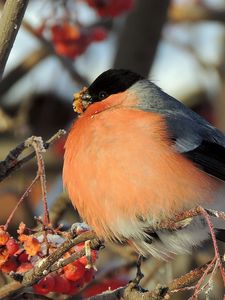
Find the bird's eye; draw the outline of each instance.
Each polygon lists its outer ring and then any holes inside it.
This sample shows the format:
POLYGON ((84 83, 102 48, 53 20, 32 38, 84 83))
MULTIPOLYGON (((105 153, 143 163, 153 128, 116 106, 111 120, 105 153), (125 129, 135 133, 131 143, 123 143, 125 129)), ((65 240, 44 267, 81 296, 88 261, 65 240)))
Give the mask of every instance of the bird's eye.
POLYGON ((107 98, 108 94, 106 93, 108 92, 103 91, 99 92, 99 95, 98 96, 100 100, 102 100, 106 98, 107 98))

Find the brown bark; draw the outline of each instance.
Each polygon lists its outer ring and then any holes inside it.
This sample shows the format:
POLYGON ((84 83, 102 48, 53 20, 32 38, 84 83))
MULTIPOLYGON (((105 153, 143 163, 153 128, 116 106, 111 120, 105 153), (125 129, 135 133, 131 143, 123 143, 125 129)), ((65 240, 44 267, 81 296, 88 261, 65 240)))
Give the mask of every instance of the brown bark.
POLYGON ((1 18, 0 19, 0 78, 1 80, 5 67, 9 54, 14 42, 18 31, 22 21, 26 8, 28 4, 29 0, 7 0, 4 6, 1 18))
POLYGON ((134 9, 128 16, 123 30, 119 39, 119 44, 114 64, 114 68, 119 68, 130 69, 146 77, 148 74, 154 59, 163 26, 167 18, 167 11, 170 0, 138 0, 134 9))

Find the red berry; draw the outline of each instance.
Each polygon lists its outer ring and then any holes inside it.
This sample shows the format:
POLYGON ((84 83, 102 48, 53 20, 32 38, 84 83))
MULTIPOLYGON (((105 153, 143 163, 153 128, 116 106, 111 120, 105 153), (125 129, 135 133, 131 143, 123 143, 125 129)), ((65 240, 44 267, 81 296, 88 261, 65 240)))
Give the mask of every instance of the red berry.
POLYGON ((89 6, 94 8, 100 16, 114 17, 119 15, 133 8, 133 0, 86 0, 89 6))
POLYGON ((34 291, 38 293, 39 294, 45 295, 54 290, 55 284, 55 280, 53 276, 51 275, 47 275, 47 276, 41 279, 37 284, 33 286, 34 291))
POLYGON ((68 292, 67 291, 67 295, 73 295, 77 293, 79 289, 78 284, 77 286, 75 282, 70 282, 70 288, 68 292))
POLYGON ((86 48, 90 42, 87 41, 87 35, 84 35, 79 25, 70 23, 68 22, 64 22, 63 24, 59 24, 51 26, 52 39, 56 52, 61 55, 66 56, 72 59, 84 52, 86 48))
POLYGON ((98 42, 102 41, 102 40, 106 39, 107 35, 107 31, 103 28, 101 27, 97 27, 93 29, 91 35, 92 40, 98 42))
MULTIPOLYGON (((74 282, 75 286, 79 288, 83 287, 83 286, 85 282, 84 281, 84 277, 83 275, 80 279, 74 282)), ((86 272, 86 269, 85 270, 86 272)))
POLYGON ((18 265, 16 260, 15 257, 11 256, 8 259, 1 267, 2 272, 8 273, 12 271, 14 271, 14 273, 17 269, 18 265))
MULTIPOLYGON (((78 261, 85 266, 89 263, 87 258, 88 257, 84 256, 80 258, 79 257, 78 261)), ((97 257, 97 251, 95 250, 91 250, 91 255, 92 263, 94 263, 96 261, 97 257)))
POLYGON ((17 241, 15 239, 11 238, 7 241, 6 246, 10 255, 12 255, 16 253, 19 249, 19 245, 17 241))
POLYGON ((76 281, 83 277, 84 273, 85 273, 85 269, 84 265, 79 262, 80 261, 75 261, 74 263, 67 265, 64 269, 64 274, 67 279, 72 281, 76 281))
POLYGON ((67 294, 68 291, 69 293, 70 287, 70 281, 67 279, 62 275, 57 275, 59 276, 55 276, 55 284, 54 289, 53 291, 58 293, 67 294))
POLYGON ((16 272, 19 273, 23 273, 27 271, 32 269, 33 267, 34 266, 30 263, 28 262, 24 262, 26 263, 22 263, 17 269, 16 272))
POLYGON ((110 289, 110 290, 114 290, 119 287, 124 286, 127 284, 127 281, 123 279, 119 278, 113 278, 111 279, 107 279, 103 280, 99 283, 97 283, 92 285, 83 292, 82 296, 86 299, 92 297, 92 296, 100 294, 110 289))
POLYGON ((85 245, 84 243, 81 243, 79 244, 74 247, 76 252, 79 252, 83 250, 85 245))
POLYGON ((85 283, 87 283, 91 281, 94 277, 94 269, 93 268, 91 269, 87 269, 85 270, 84 279, 85 283))
POLYGON ((27 255, 26 251, 22 250, 21 253, 18 254, 18 259, 20 263, 24 263, 28 262, 28 253, 27 255))

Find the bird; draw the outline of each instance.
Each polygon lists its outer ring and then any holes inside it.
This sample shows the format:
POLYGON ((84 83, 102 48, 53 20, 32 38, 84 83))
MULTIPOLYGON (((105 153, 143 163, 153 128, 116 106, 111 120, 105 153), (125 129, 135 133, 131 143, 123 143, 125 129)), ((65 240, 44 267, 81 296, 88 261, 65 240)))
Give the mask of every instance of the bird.
POLYGON ((199 216, 184 220, 179 229, 160 228, 161 223, 171 219, 176 215, 195 207, 211 205, 218 200, 218 192, 223 186, 225 179, 225 137, 223 133, 182 103, 165 92, 151 81, 132 71, 121 69, 109 69, 98 76, 90 85, 74 95, 73 106, 78 115, 69 132, 65 145, 63 172, 63 181, 73 205, 78 211, 81 217, 95 232, 102 239, 114 242, 127 242, 132 244, 140 255, 146 256, 151 255, 159 259, 168 260, 179 254, 186 254, 191 252, 194 247, 199 246, 209 238, 209 229, 203 217, 199 216))

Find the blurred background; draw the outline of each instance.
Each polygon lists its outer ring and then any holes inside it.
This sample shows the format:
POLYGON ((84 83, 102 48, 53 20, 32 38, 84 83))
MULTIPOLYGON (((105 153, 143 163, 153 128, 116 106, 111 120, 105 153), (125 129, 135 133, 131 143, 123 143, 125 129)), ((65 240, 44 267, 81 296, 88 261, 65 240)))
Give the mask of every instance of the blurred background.
MULTIPOLYGON (((73 94, 89 84, 102 72, 112 67, 130 69, 150 79, 168 93, 177 98, 225 132, 225 0, 80 0, 30 0, 23 22, 10 55, 0 88, 0 160, 3 160, 10 150, 31 135, 42 136, 45 141, 60 129, 68 129, 76 116, 72 109, 73 94)), ((101 252, 98 262, 97 285, 95 291, 123 285, 134 276, 134 262, 136 258, 132 250, 124 246, 107 245, 106 249, 101 252)), ((65 140, 64 136, 54 144, 44 155, 45 160, 48 190, 48 202, 53 211, 60 201, 64 201, 66 208, 55 221, 70 225, 79 219, 63 192, 61 177, 63 158, 63 147, 65 140)), ((179 257, 173 262, 160 262, 150 258, 144 263, 143 271, 146 275, 142 282, 144 288, 153 288, 157 283, 166 284, 174 278, 210 260, 213 254, 207 244, 202 251, 196 250, 194 256, 179 257)), ((0 192, 0 224, 4 223, 20 197, 35 176, 37 168, 37 163, 33 160, 1 182, 0 192)), ((35 225, 33 216, 42 214, 40 186, 37 182, 17 212, 11 223, 11 232, 14 233, 21 220, 31 227, 35 225)), ((223 299, 223 284, 215 275, 214 288, 208 299, 223 299)), ((172 299, 188 299, 188 294, 178 292, 172 299)), ((1 9, 5 1, 0 1, 1 9)), ((89 293, 94 293, 92 288, 89 293)), ((205 293, 202 299, 206 299, 205 293)))

